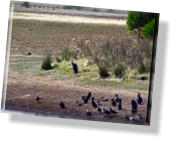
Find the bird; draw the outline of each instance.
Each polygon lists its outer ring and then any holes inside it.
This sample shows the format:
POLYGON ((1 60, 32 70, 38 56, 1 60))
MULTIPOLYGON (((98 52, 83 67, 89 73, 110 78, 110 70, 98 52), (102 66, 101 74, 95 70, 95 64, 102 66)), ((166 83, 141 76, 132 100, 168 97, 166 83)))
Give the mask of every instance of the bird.
POLYGON ((78 65, 72 61, 71 60, 72 68, 75 74, 78 74, 78 65))
POLYGON ((133 114, 137 113, 137 108, 138 106, 136 101, 135 100, 131 100, 131 111, 133 114))
POLYGON ((36 101, 39 101, 40 99, 40 97, 38 95, 36 98, 36 101))
POLYGON ((103 101, 109 101, 109 99, 102 96, 100 100, 103 101))
POLYGON ((104 115, 111 115, 111 111, 107 109, 105 109, 104 107, 102 111, 104 115))
POLYGON ((89 93, 85 96, 82 96, 82 99, 86 105, 91 97, 91 92, 87 92, 89 93))
POLYGON ((98 106, 102 106, 102 103, 98 100, 97 99, 97 104, 98 106))
POLYGON ((40 103, 42 102, 40 100, 42 99, 38 96, 37 95, 36 100, 39 104, 40 103))
POLYGON ((137 101, 139 105, 142 105, 143 101, 142 96, 141 98, 141 93, 138 93, 137 97, 137 101))
POLYGON ((122 110, 122 100, 123 99, 119 98, 118 105, 118 110, 122 110))
POLYGON ((115 94, 115 101, 118 102, 119 102, 120 96, 119 98, 118 94, 115 94))
POLYGON ((110 107, 109 109, 112 114, 117 114, 117 111, 116 111, 110 107))
POLYGON ((32 53, 30 52, 28 52, 27 55, 32 55, 32 53))
POLYGON ((87 108, 86 113, 87 116, 93 115, 92 114, 87 108))
POLYGON ((61 101, 59 104, 61 109, 65 109, 66 108, 64 103, 61 101))
POLYGON ((87 97, 88 101, 91 97, 91 94, 93 93, 89 92, 88 92, 87 97))
POLYGON ((112 113, 110 109, 107 109, 103 108, 102 112, 104 116, 111 118, 112 118, 114 114, 112 113))
POLYGON ((141 114, 138 114, 138 115, 134 117, 130 117, 129 120, 134 122, 138 122, 142 121, 143 118, 141 114))
POLYGON ((93 107, 96 108, 98 107, 98 105, 95 100, 93 96, 92 99, 92 101, 91 102, 93 107))
POLYGON ((81 98, 84 102, 85 104, 89 101, 85 98, 87 97, 83 95, 81 98))
POLYGON ((111 102, 112 106, 116 106, 116 102, 112 97, 111 102))
POLYGON ((97 110, 100 114, 102 111, 103 110, 99 107, 98 106, 97 110))

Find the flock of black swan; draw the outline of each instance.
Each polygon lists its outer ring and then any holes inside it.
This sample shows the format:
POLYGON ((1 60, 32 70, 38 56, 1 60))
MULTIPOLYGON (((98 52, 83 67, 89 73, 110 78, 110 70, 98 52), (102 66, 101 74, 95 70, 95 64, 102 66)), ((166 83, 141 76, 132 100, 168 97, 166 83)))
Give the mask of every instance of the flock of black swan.
MULTIPOLYGON (((80 107, 86 105, 84 104, 88 104, 89 102, 93 109, 94 109, 98 112, 104 116, 111 118, 112 118, 118 114, 118 112, 122 110, 122 98, 120 98, 118 94, 115 94, 114 97, 110 99, 106 97, 102 97, 99 99, 95 99, 90 91, 88 94, 83 96, 82 95, 80 100, 75 102, 76 106, 80 107), (109 102, 110 104, 110 106, 105 108, 104 106, 103 108, 103 102, 109 102)), ((130 107, 131 114, 137 114, 137 115, 133 117, 129 117, 127 114, 123 117, 127 120, 135 122, 139 122, 142 121, 143 118, 141 114, 139 113, 138 112, 138 105, 142 105, 144 104, 143 99, 140 92, 139 94, 138 92, 136 99, 132 99, 131 102, 131 109, 130 107)), ((66 109, 68 108, 63 101, 60 101, 59 103, 59 107, 62 109, 66 109)), ((86 108, 86 112, 85 112, 87 116, 93 116, 94 112, 95 111, 91 111, 87 109, 86 108)), ((38 95, 36 98, 36 102, 41 103, 41 99, 38 95)))
MULTIPOLYGON (((75 102, 78 107, 84 106, 84 104, 86 104, 90 103, 93 109, 94 109, 101 114, 110 118, 111 118, 117 114, 118 114, 118 112, 122 110, 122 98, 120 98, 118 94, 114 94, 116 95, 114 97, 110 99, 105 97, 101 97, 101 98, 96 100, 95 97, 93 97, 91 92, 88 92, 88 94, 83 96, 81 96, 81 100, 75 102), (103 102, 109 102, 110 104, 111 105, 107 108, 103 108, 103 102)), ((128 117, 126 114, 125 119, 128 120, 136 121, 140 121, 142 120, 142 116, 139 112, 139 114, 136 113, 138 112, 138 105, 143 105, 143 99, 140 92, 139 94, 138 92, 136 99, 131 100, 131 113, 133 114, 137 114, 136 116, 134 117, 128 117)), ((89 116, 93 116, 93 114, 94 112, 87 109, 86 110, 86 115, 89 116)), ((62 100, 59 104, 61 109, 65 109, 66 107, 62 100)))
MULTIPOLYGON (((99 99, 95 99, 90 91, 88 94, 83 96, 81 96, 80 100, 75 102, 75 104, 79 107, 84 106, 86 104, 90 103, 90 104, 92 107, 94 109, 100 114, 107 117, 112 118, 118 114, 118 112, 122 110, 122 98, 120 98, 118 94, 115 94, 113 98, 110 99, 106 97, 102 97, 99 99), (109 102, 110 106, 105 108, 104 106, 103 108, 103 102, 109 102)), ((136 114, 138 115, 134 116, 135 117, 130 117, 127 115, 124 116, 125 119, 130 121, 139 122, 143 119, 141 114, 140 113, 138 114, 138 105, 143 105, 143 99, 140 93, 138 93, 136 99, 131 100, 131 109, 130 107, 131 114, 136 114)), ((60 101, 59 103, 59 107, 62 109, 66 109, 68 108, 63 101, 60 101)), ((86 109, 85 114, 88 116, 92 116, 94 115, 94 111, 89 111, 91 110, 86 109)), ((36 101, 39 103, 41 103, 41 99, 38 95, 36 98, 36 101)))

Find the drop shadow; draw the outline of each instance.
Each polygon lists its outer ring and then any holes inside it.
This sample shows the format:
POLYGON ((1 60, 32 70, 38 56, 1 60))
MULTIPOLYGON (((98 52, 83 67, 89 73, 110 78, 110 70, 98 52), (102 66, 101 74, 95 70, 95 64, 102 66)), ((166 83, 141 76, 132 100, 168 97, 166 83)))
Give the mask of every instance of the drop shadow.
POLYGON ((162 110, 163 85, 163 83, 165 80, 165 68, 167 51, 166 44, 167 46, 168 28, 168 23, 164 21, 161 21, 159 25, 158 40, 157 44, 156 61, 155 67, 154 84, 152 99, 153 104, 152 107, 150 126, 137 125, 129 124, 114 123, 102 122, 91 121, 81 120, 77 120, 64 118, 56 118, 37 116, 26 114, 25 116, 22 112, 22 116, 16 113, 12 113, 12 111, 8 120, 14 123, 26 123, 34 125, 44 125, 54 127, 61 127, 76 128, 91 129, 89 130, 94 129, 100 131, 106 131, 123 132, 136 133, 149 134, 158 135, 160 131, 160 127, 161 117, 160 117, 162 110))
POLYGON ((165 21, 161 21, 159 25, 158 40, 157 45, 156 58, 155 67, 154 82, 153 86, 154 84, 152 95, 152 101, 151 118, 151 127, 153 127, 153 131, 156 133, 159 133, 160 127, 162 107, 162 100, 164 93, 163 95, 164 90, 163 92, 164 87, 163 86, 165 79, 166 75, 165 72, 166 66, 167 44, 168 38, 169 24, 165 21))

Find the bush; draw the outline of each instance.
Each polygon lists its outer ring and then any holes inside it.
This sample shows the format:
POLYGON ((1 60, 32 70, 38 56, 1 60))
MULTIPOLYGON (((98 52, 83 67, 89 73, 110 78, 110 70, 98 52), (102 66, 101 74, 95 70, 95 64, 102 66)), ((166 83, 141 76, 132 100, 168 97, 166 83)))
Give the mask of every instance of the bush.
POLYGON ((51 64, 52 64, 52 60, 51 55, 52 54, 48 53, 43 57, 42 64, 41 68, 45 70, 48 70, 53 69, 53 68, 51 64))
POLYGON ((100 77, 105 78, 109 77, 109 74, 107 68, 103 66, 98 66, 99 69, 99 73, 100 77))
POLYGON ((115 77, 119 77, 120 78, 124 76, 125 75, 125 71, 126 69, 124 65, 122 64, 118 65, 118 66, 114 68, 113 72, 114 72, 115 77))
POLYGON ((29 2, 24 2, 20 5, 27 8, 31 7, 30 6, 29 2))
POLYGON ((132 11, 128 13, 127 23, 128 29, 129 31, 130 29, 130 31, 135 29, 139 29, 141 28, 156 17, 158 16, 158 14, 152 13, 138 12, 132 11))

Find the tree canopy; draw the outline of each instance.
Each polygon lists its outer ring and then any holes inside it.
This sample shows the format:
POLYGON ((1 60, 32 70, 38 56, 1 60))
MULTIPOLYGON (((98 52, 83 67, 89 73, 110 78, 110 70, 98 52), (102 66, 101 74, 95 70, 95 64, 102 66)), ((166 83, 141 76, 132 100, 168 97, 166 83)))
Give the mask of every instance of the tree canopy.
POLYGON ((153 13, 138 12, 132 11, 128 13, 127 23, 128 29, 129 31, 133 31, 135 29, 142 30, 142 36, 145 38, 152 37, 154 35, 155 21, 157 14, 153 13))
POLYGON ((143 27, 143 31, 142 35, 145 39, 146 38, 150 37, 154 35, 155 21, 155 19, 153 19, 153 20, 149 22, 143 27))

